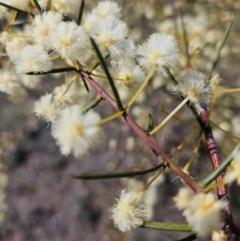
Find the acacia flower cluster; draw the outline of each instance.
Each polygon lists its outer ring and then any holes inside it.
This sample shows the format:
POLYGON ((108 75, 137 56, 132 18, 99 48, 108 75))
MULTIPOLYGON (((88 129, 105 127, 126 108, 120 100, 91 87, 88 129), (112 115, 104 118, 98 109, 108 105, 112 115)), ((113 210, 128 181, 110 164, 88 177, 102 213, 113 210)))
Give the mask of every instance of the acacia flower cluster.
POLYGON ((57 118, 59 110, 58 105, 54 102, 53 95, 54 94, 44 94, 35 104, 35 112, 37 116, 48 122, 50 122, 54 123, 57 118))
POLYGON ((63 17, 60 13, 51 11, 47 11, 46 13, 45 11, 42 15, 38 15, 33 19, 32 26, 32 32, 34 40, 37 44, 42 45, 45 49, 49 50, 54 49, 54 47, 51 41, 50 36, 52 35, 51 33, 55 30, 56 26, 61 23, 63 17))
POLYGON ((136 200, 136 195, 130 191, 128 193, 126 190, 122 190, 119 195, 119 199, 116 199, 117 202, 110 210, 114 224, 120 231, 125 232, 131 229, 138 227, 143 224, 143 221, 146 220, 147 216, 147 210, 144 204, 142 204, 140 200, 136 200))
POLYGON ((121 20, 121 9, 116 3, 109 1, 100 2, 97 7, 92 10, 83 21, 82 27, 73 21, 67 21, 63 20, 65 14, 70 13, 72 8, 76 1, 62 1, 53 1, 53 6, 58 12, 46 11, 41 14, 35 16, 27 33, 21 32, 17 35, 12 35, 7 32, 2 33, 1 41, 5 46, 6 52, 12 63, 14 63, 18 74, 23 74, 30 72, 46 72, 51 70, 55 63, 51 61, 60 55, 68 64, 73 65, 78 61, 83 65, 90 65, 95 59, 95 55, 90 44, 89 37, 93 38, 99 46, 103 55, 109 54, 111 68, 115 79, 127 89, 133 89, 143 81, 145 74, 143 67, 147 69, 153 65, 160 68, 164 66, 175 66, 178 59, 178 47, 176 41, 173 36, 163 33, 157 33, 150 36, 148 40, 138 47, 135 45, 134 41, 130 36, 127 24, 121 20))
POLYGON ((70 107, 63 110, 60 114, 58 120, 54 124, 52 130, 53 135, 60 147, 61 151, 64 155, 68 155, 72 152, 76 157, 82 156, 84 154, 88 153, 90 148, 94 148, 100 144, 104 140, 101 129, 97 124, 100 119, 99 115, 93 111, 90 111, 83 115, 79 106, 75 105, 70 107))
MULTIPOLYGON (((107 1, 100 2, 82 21, 81 27, 74 21, 65 21, 64 16, 74 12, 73 8, 76 7, 76 1, 55 0, 51 2, 55 11, 45 11, 41 14, 34 16, 30 25, 25 31, 18 31, 17 35, 10 31, 6 31, 2 33, 0 39, 5 49, 7 55, 15 71, 0 71, 0 76, 4 76, 0 80, 0 89, 1 91, 16 97, 16 93, 19 95, 21 88, 22 97, 24 93, 24 87, 31 88, 35 88, 39 86, 40 82, 40 76, 30 76, 25 73, 39 73, 51 71, 57 65, 55 59, 61 59, 70 67, 75 66, 77 62, 84 66, 90 66, 96 62, 96 55, 91 46, 89 37, 93 38, 104 56, 109 56, 109 68, 114 79, 119 85, 124 87, 125 91, 136 90, 146 78, 146 70, 155 65, 158 70, 165 66, 171 67, 176 65, 178 56, 178 46, 173 36, 163 33, 156 33, 150 36, 148 40, 138 47, 130 36, 130 32, 128 26, 121 18, 122 16, 121 9, 115 2, 107 1)), ((81 114, 82 106, 79 106, 79 101, 83 96, 79 85, 74 85, 65 83, 58 86, 50 93, 45 94, 36 102, 34 110, 37 116, 52 124, 52 133, 58 144, 63 154, 70 154, 71 152, 78 157, 87 152, 89 148, 100 143, 97 139, 101 139, 101 135, 97 137, 96 135, 101 133, 100 128, 96 126, 99 119, 98 114, 86 115, 81 114), (83 138, 81 140, 76 137, 76 133, 83 138), (90 125, 92 130, 87 130, 90 125), (78 105, 79 110, 76 111, 78 105)), ((103 75, 102 71, 99 66, 92 72, 98 75, 103 75)), ((24 1, 24 8, 30 7, 30 1, 24 1)), ((12 1, 13 6, 18 7, 19 1, 12 1)))
POLYGON ((207 107, 211 100, 213 88, 211 81, 208 81, 206 76, 202 73, 193 71, 188 73, 187 73, 177 85, 173 87, 173 93, 177 94, 177 93, 181 94, 184 98, 189 98, 190 102, 195 105, 196 108, 199 113, 203 111, 205 106, 206 107, 207 107))
POLYGON ((148 40, 138 47, 137 52, 139 56, 138 60, 140 64, 141 65, 148 69, 149 69, 154 65, 156 65, 161 71, 164 66, 170 66, 174 67, 177 64, 178 60, 178 51, 179 53, 178 45, 175 39, 172 35, 170 35, 163 33, 154 33, 147 39, 148 40))
MULTIPOLYGON (((64 105, 64 100, 66 96, 71 95, 71 92, 68 92, 68 95, 64 95, 61 102, 61 96, 59 101, 57 101, 56 96, 60 94, 65 90, 64 86, 55 88, 54 94, 47 94, 41 97, 39 101, 37 101, 35 105, 35 109, 36 115, 45 120, 52 123, 52 136, 56 139, 57 143, 60 147, 62 154, 67 155, 73 153, 76 157, 80 157, 84 154, 87 154, 89 150, 97 147, 104 140, 104 136, 102 131, 99 125, 97 125, 98 121, 100 120, 100 116, 94 111, 90 111, 85 114, 82 113, 82 108, 78 105, 72 105, 74 101, 68 105, 64 105)), ((69 102, 73 97, 71 96, 65 101, 69 102)))
POLYGON ((174 198, 175 203, 177 208, 182 211, 184 216, 189 224, 190 224, 200 237, 206 237, 211 234, 214 230, 221 230, 221 211, 227 206, 227 202, 223 200, 216 200, 212 193, 206 193, 208 194, 202 193, 194 194, 191 190, 186 187, 180 189, 178 194, 174 198))

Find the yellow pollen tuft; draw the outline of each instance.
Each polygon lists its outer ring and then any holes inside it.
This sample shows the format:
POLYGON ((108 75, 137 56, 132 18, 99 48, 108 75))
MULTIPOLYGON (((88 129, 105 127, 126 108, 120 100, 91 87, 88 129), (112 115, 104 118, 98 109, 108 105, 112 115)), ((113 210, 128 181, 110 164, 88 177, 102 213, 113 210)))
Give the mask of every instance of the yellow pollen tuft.
POLYGON ((114 38, 113 40, 113 35, 111 31, 104 31, 106 32, 102 32, 99 36, 99 42, 102 47, 106 49, 111 45, 115 43, 114 38))
POLYGON ((48 34, 48 30, 46 26, 42 26, 44 27, 40 28, 39 33, 40 34, 43 36, 47 36, 48 34))
POLYGON ((65 129, 66 132, 69 137, 74 138, 78 138, 79 136, 83 136, 84 132, 84 127, 83 123, 79 122, 77 122, 71 126, 66 126, 65 129))
POLYGON ((149 55, 149 59, 152 61, 155 61, 159 58, 161 58, 165 56, 166 55, 159 53, 161 52, 155 52, 149 55))
POLYGON ((74 42, 75 41, 71 38, 68 37, 70 36, 63 36, 61 39, 61 40, 58 45, 58 48, 63 48, 69 46, 71 46, 74 42))
POLYGON ((215 203, 215 201, 209 201, 211 202, 207 202, 203 204, 199 210, 199 213, 204 213, 208 210, 212 209, 215 203))
POLYGON ((5 76, 4 79, 3 77, 1 81, 5 84, 7 84, 11 82, 11 80, 10 76, 5 76))

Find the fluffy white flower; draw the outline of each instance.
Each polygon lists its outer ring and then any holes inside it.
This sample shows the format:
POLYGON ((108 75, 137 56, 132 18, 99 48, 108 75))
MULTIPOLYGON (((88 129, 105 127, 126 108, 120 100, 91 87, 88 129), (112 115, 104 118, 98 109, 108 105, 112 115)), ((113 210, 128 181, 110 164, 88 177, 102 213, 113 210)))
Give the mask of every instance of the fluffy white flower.
POLYGON ((34 112, 35 112, 37 116, 48 122, 52 122, 53 123, 57 119, 59 112, 59 106, 54 102, 53 95, 51 94, 46 94, 40 98, 35 104, 34 112))
POLYGON ((183 77, 182 81, 178 83, 179 84, 173 87, 173 93, 179 93, 184 97, 188 97, 191 102, 195 105, 199 113, 203 111, 203 107, 205 107, 210 103, 212 95, 212 90, 211 82, 207 80, 206 76, 204 74, 197 72, 189 72, 183 77))
POLYGON ((63 22, 57 26, 56 27, 54 32, 52 32, 51 36, 51 40, 52 44, 56 50, 58 52, 61 54, 62 58, 70 59, 74 61, 78 59, 85 59, 86 51, 88 51, 89 47, 89 41, 87 36, 84 30, 81 26, 79 26, 74 22, 63 22))
POLYGON ((61 152, 66 155, 73 153, 75 157, 79 157, 83 155, 83 154, 87 154, 90 148, 94 148, 100 144, 103 140, 103 137, 101 129, 97 124, 100 119, 99 115, 93 111, 90 111, 83 115, 79 106, 76 105, 71 107, 64 109, 61 113, 57 122, 53 126, 52 133, 57 142, 60 147, 61 152))
POLYGON ((125 61, 125 64, 121 64, 116 70, 116 76, 117 80, 121 85, 127 89, 134 89, 140 85, 143 81, 145 77, 145 73, 141 68, 140 66, 136 65, 133 63, 126 63, 125 61))
POLYGON ((132 193, 125 190, 121 190, 120 194, 118 199, 116 199, 117 203, 109 210, 112 214, 111 218, 113 219, 114 223, 114 224, 120 231, 125 232, 129 230, 137 227, 143 224, 143 221, 146 220, 147 216, 145 205, 140 203, 137 199, 136 201, 136 196, 132 193))
POLYGON ((93 26, 102 20, 110 17, 119 18, 121 17, 121 9, 117 4, 117 3, 110 1, 101 1, 103 2, 99 2, 97 7, 93 9, 91 13, 88 14, 84 22, 83 23, 84 28, 88 34, 89 33, 92 31, 93 26))
POLYGON ((139 46, 137 50, 137 55, 139 55, 138 62, 139 60, 140 65, 144 66, 146 69, 150 69, 153 65, 155 65, 162 70, 162 67, 165 66, 171 67, 176 65, 178 61, 178 54, 179 50, 178 45, 174 37, 174 36, 162 33, 154 33, 148 38, 146 42, 139 46))
POLYGON ((221 228, 221 221, 220 212, 226 207, 227 203, 226 201, 222 200, 216 200, 216 199, 212 193, 204 194, 205 193, 201 193, 196 195, 195 195, 190 204, 189 208, 183 212, 189 224, 193 226, 195 231, 197 232, 199 236, 204 237, 208 235, 210 235, 213 230, 217 230, 221 228))
MULTIPOLYGON (((113 17, 109 17, 105 19, 98 22, 94 24, 91 34, 91 35, 99 45, 102 50, 104 51, 109 50, 111 54, 115 55, 119 55, 120 54, 118 53, 123 51, 123 45, 125 46, 125 41, 128 35, 128 28, 126 24, 126 23, 113 17)), ((124 49, 125 52, 127 50, 125 49, 124 49)))
POLYGON ((212 193, 206 193, 208 194, 202 193, 194 194, 188 191, 181 188, 179 193, 174 199, 178 208, 181 210, 184 210, 183 213, 188 223, 190 224, 200 237, 205 237, 211 234, 213 230, 219 230, 221 227, 221 221, 220 212, 227 206, 227 202, 223 200, 216 200, 212 193))
POLYGON ((48 55, 44 50, 43 46, 37 45, 31 46, 33 45, 26 45, 20 52, 18 57, 14 60, 16 67, 17 73, 40 72, 46 72, 52 69, 52 63, 49 59, 48 55))
POLYGON ((4 92, 8 94, 10 94, 14 91, 19 87, 19 83, 17 81, 17 76, 13 71, 3 70, 1 71, 0 72, 0 91, 4 92))
POLYGON ((119 7, 117 3, 110 1, 101 1, 103 2, 98 2, 98 6, 97 7, 93 9, 92 13, 96 15, 99 19, 103 19, 107 18, 111 16, 116 18, 120 18, 121 16, 121 7, 119 7))
POLYGON ((48 11, 49 12, 45 12, 41 15, 38 15, 34 18, 32 23, 33 35, 35 42, 39 44, 44 46, 47 49, 53 49, 52 42, 51 44, 50 37, 51 33, 53 32, 57 25, 61 23, 62 17, 63 16, 59 13, 48 11))

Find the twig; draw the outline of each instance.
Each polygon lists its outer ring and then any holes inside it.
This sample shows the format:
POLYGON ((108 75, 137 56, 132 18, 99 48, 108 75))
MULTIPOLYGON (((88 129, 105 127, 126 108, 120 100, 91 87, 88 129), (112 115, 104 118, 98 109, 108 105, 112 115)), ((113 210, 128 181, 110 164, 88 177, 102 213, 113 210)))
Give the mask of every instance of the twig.
POLYGON ((208 80, 210 80, 212 76, 212 74, 218 63, 220 58, 220 54, 223 47, 226 41, 230 31, 231 27, 233 23, 233 18, 228 25, 223 37, 222 41, 218 49, 217 54, 211 68, 210 72, 208 76, 208 80))
MULTIPOLYGON (((163 161, 165 167, 167 166, 187 184, 194 192, 198 192, 202 190, 198 183, 196 182, 189 176, 180 168, 166 155, 164 151, 159 148, 158 146, 145 132, 135 121, 130 118, 128 114, 124 111, 122 116, 123 118, 127 123, 134 131, 144 142, 151 150, 154 153, 158 159, 163 161)), ((88 72, 82 68, 81 67, 79 63, 79 70, 84 77, 97 93, 97 94, 107 102, 113 107, 117 110, 117 107, 115 101, 93 80, 88 72)))
POLYGON ((89 105, 85 107, 82 111, 83 114, 87 113, 88 111, 96 107, 102 100, 102 98, 98 96, 89 104, 89 105))
POLYGON ((162 162, 158 162, 158 163, 149 168, 139 170, 135 170, 118 172, 99 173, 90 173, 74 174, 66 175, 73 178, 80 179, 88 180, 99 179, 107 179, 118 178, 135 176, 140 175, 147 174, 147 173, 155 171, 160 168, 164 166, 162 162))
POLYGON ((73 67, 67 67, 65 68, 59 68, 53 69, 49 71, 45 72, 31 72, 25 73, 28 75, 44 75, 56 73, 67 72, 75 71, 76 73, 77 69, 73 67))
POLYGON ((146 221, 139 227, 146 228, 159 230, 168 231, 186 232, 192 232, 192 227, 186 224, 168 223, 154 222, 150 222, 146 221))

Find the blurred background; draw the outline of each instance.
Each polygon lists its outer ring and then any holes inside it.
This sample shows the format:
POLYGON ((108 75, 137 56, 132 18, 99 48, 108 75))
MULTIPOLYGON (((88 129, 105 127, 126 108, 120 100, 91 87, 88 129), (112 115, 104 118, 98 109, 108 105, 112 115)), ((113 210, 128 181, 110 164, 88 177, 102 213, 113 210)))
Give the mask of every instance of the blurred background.
MULTIPOLYGON (((6 94, 0 93, 0 239, 6 241, 114 241, 141 241, 178 240, 188 235, 188 233, 174 233, 139 228, 125 233, 119 232, 113 225, 109 211, 114 204, 119 191, 126 188, 141 189, 152 173, 137 178, 84 181, 70 178, 67 174, 131 170, 149 167, 157 162, 155 157, 120 118, 102 126, 107 136, 101 148, 77 160, 74 156, 63 157, 51 135, 50 126, 35 116, 33 112, 34 103, 45 93, 50 92, 64 80, 62 75, 48 77, 44 76, 38 89, 27 90, 27 96, 19 101, 11 101, 6 94)), ((238 88, 240 84, 239 64, 240 58, 240 27, 239 23, 240 1, 228 0, 192 1, 157 0, 141 1, 124 1, 118 0, 118 4, 123 8, 123 19, 130 27, 130 36, 139 44, 151 34, 155 32, 164 32, 175 36, 181 48, 181 62, 179 68, 173 71, 176 77, 180 78, 187 71, 186 49, 180 15, 181 8, 188 41, 188 50, 192 66, 197 70, 208 75, 227 27, 233 16, 235 19, 215 72, 219 74, 221 80, 219 88, 238 88)), ((211 117, 214 125, 213 131, 223 159, 228 156, 240 139, 240 111, 239 92, 219 94, 213 106, 211 117)), ((152 114, 155 124, 159 122, 181 102, 180 98, 171 94, 172 82, 160 75, 155 75, 150 82, 145 93, 141 95, 129 113, 143 129, 148 127, 148 114, 152 114)), ((174 206, 173 198, 183 183, 167 170, 148 196, 152 215, 151 220, 162 222, 183 222, 184 218, 174 206)), ((187 162, 197 144, 199 130, 193 132, 182 148, 179 146, 192 129, 173 118, 163 129, 152 137, 182 168, 187 162)), ((190 168, 190 175, 199 180, 204 177, 212 170, 209 157, 203 140, 190 168)), ((240 203, 239 188, 233 183, 229 188, 235 223, 240 224, 240 203)), ((184 107, 176 116, 188 124, 198 125, 188 108, 184 107)), ((104 117, 113 113, 104 101, 95 109, 104 117)), ((97 1, 87 0, 85 13, 96 7, 97 1)), ((89 98, 93 98, 94 94, 92 89, 89 98)))

